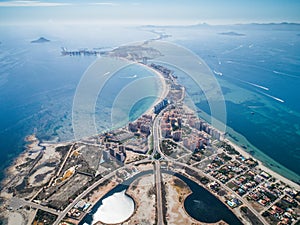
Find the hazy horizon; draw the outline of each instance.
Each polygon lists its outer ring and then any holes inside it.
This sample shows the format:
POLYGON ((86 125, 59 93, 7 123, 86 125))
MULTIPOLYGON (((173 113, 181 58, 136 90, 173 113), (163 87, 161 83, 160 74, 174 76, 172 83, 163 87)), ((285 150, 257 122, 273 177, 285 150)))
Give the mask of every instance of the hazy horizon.
POLYGON ((268 0, 260 1, 257 0, 249 2, 235 0, 228 2, 217 0, 207 2, 205 1, 194 1, 190 0, 183 3, 182 1, 167 1, 161 2, 157 0, 148 2, 129 0, 125 2, 120 0, 108 1, 97 1, 91 0, 84 2, 78 0, 74 1, 67 0, 61 1, 36 1, 29 0, 25 1, 0 1, 0 25, 11 25, 46 24, 83 24, 90 23, 111 25, 115 24, 120 25, 190 25, 202 23, 206 23, 214 25, 226 25, 250 23, 278 23, 282 22, 299 23, 300 19, 299 13, 300 9, 300 2, 295 0, 283 1, 285 0, 272 1, 268 0))

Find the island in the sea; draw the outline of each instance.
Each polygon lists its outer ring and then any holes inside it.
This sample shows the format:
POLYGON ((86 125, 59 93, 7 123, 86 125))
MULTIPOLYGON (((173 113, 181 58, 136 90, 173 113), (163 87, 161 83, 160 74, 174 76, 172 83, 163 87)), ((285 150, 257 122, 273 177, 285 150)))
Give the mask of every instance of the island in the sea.
POLYGON ((245 34, 235 32, 231 31, 232 32, 223 32, 219 33, 220 35, 235 36, 245 36, 245 34))
POLYGON ((240 147, 228 140, 223 133, 198 117, 197 113, 185 104, 185 89, 178 81, 171 68, 157 63, 149 63, 143 58, 161 56, 159 49, 133 46, 122 47, 107 53, 107 57, 117 57, 136 62, 154 72, 160 77, 163 90, 159 99, 151 109, 135 120, 120 128, 79 140, 63 143, 41 143, 34 134, 25 138, 28 143, 26 151, 16 159, 13 165, 8 168, 0 195, 2 201, 1 208, 1 219, 11 224, 112 224, 265 224, 299 224, 300 214, 300 189, 299 185, 270 170, 240 147), (120 202, 113 198, 121 198, 120 202))
POLYGON ((31 43, 46 43, 51 41, 43 37, 39 37, 41 38, 31 41, 31 43))

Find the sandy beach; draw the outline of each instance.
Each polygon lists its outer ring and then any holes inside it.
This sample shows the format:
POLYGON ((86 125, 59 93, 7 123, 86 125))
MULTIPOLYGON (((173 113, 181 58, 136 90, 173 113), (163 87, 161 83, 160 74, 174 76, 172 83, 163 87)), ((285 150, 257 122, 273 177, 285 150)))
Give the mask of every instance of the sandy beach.
POLYGON ((161 94, 157 99, 145 113, 145 114, 154 115, 153 109, 155 105, 159 103, 163 99, 167 97, 169 90, 168 86, 164 77, 161 73, 150 67, 146 65, 142 64, 139 64, 145 67, 146 69, 150 70, 154 73, 156 74, 159 79, 161 86, 161 94))

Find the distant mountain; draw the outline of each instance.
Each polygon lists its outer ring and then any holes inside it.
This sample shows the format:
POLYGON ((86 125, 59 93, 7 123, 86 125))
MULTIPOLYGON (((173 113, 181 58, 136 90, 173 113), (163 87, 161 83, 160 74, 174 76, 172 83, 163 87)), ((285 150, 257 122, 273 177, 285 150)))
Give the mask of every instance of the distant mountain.
POLYGON ((278 30, 290 30, 288 31, 296 30, 300 30, 300 24, 298 23, 293 23, 284 22, 280 23, 254 23, 248 24, 242 25, 244 24, 240 24, 237 26, 246 26, 250 28, 261 29, 278 30))
MULTIPOLYGON (((240 29, 244 29, 267 30, 300 30, 300 23, 293 23, 283 22, 281 23, 252 23, 238 24, 218 25, 212 25, 205 23, 200 23, 192 25, 150 25, 140 26, 143 28, 191 28, 212 29, 218 28, 219 29, 230 29, 235 30, 240 29)), ((229 34, 228 34, 226 35, 231 35, 229 34)))
POLYGON ((292 23, 286 22, 283 22, 279 23, 249 23, 252 25, 274 25, 272 26, 276 25, 274 26, 282 25, 286 25, 299 26, 300 24, 300 23, 292 23))
POLYGON ((245 34, 233 32, 232 31, 230 32, 223 32, 219 33, 220 35, 235 36, 245 36, 245 34))
POLYGON ((139 27, 144 28, 188 28, 192 27, 190 28, 197 27, 211 27, 214 25, 210 25, 206 23, 198 23, 200 24, 188 25, 143 25, 139 27))
POLYGON ((39 39, 31 41, 31 43, 42 43, 49 42, 51 41, 43 37, 40 37, 39 39))

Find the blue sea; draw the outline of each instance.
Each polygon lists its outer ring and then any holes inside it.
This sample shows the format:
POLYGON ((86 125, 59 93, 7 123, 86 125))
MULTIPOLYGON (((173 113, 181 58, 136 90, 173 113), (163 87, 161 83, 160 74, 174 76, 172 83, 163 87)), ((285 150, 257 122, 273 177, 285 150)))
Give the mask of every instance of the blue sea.
MULTIPOLYGON (((246 147, 247 151, 263 161, 269 167, 293 180, 300 181, 300 106, 299 102, 300 98, 300 26, 290 24, 270 25, 253 25, 217 26, 213 28, 205 26, 193 27, 182 29, 169 29, 165 32, 173 34, 173 41, 190 49, 205 61, 212 71, 221 86, 226 103, 228 138, 240 145, 246 147), (240 35, 224 35, 223 32, 234 32, 240 35)), ((181 80, 191 87, 187 89, 198 108, 205 114, 210 112, 207 102, 203 96, 187 79, 181 80)))
MULTIPOLYGON (((52 141, 66 141, 74 139, 72 124, 72 106, 77 86, 89 67, 100 58, 93 56, 72 57, 61 55, 61 47, 65 47, 71 50, 88 49, 113 48, 122 44, 148 39, 154 36, 149 32, 142 32, 136 28, 128 27, 123 28, 117 27, 76 27, 72 26, 56 27, 14 27, 0 27, 1 38, 0 51, 0 159, 0 179, 3 178, 5 168, 10 165, 13 161, 24 149, 24 138, 35 132, 41 140, 52 141), (42 36, 51 41, 43 43, 30 43, 42 36), (120 39, 120 32, 125 34, 120 39)), ((158 80, 154 74, 143 68, 133 65, 122 69, 110 79, 99 94, 95 108, 95 114, 96 128, 100 133, 112 127, 110 115, 112 104, 120 91, 129 84, 142 78, 151 77, 148 87, 153 89, 153 93, 159 93, 160 87, 156 84, 158 80)), ((152 105, 156 98, 148 97, 131 106, 133 111, 130 116, 131 121, 143 113, 152 105)), ((128 121, 121 121, 120 126, 128 121)))
MULTIPOLYGON (((299 100, 300 92, 300 26, 284 24, 280 26, 266 25, 212 26, 170 27, 157 27, 151 28, 173 35, 165 40, 184 46, 202 58, 212 70, 222 88, 226 103, 228 136, 270 167, 293 180, 300 181, 300 108, 299 100), (242 35, 225 35, 221 32, 235 32, 242 35)), ((2 178, 4 170, 23 149, 25 136, 37 131, 37 136, 44 140, 70 140, 74 138, 72 127, 72 104, 77 85, 87 69, 97 58, 93 56, 87 57, 70 57, 61 55, 61 47, 72 49, 89 48, 112 48, 120 45, 156 37, 147 28, 123 27, 84 27, 80 28, 72 26, 50 27, 33 27, 1 26, 0 31, 0 108, 0 169, 2 178), (52 41, 40 44, 29 43, 42 36, 52 41)), ((148 71, 133 66, 120 71, 111 81, 96 106, 96 124, 99 131, 109 129, 110 109, 119 90, 140 77, 155 76, 148 71)), ((199 115, 206 118, 210 111, 206 100, 194 84, 184 77, 179 71, 175 71, 184 85, 188 87, 188 94, 201 111, 199 115)), ((154 102, 155 98, 147 98, 135 105, 130 119, 136 118, 154 102)))

